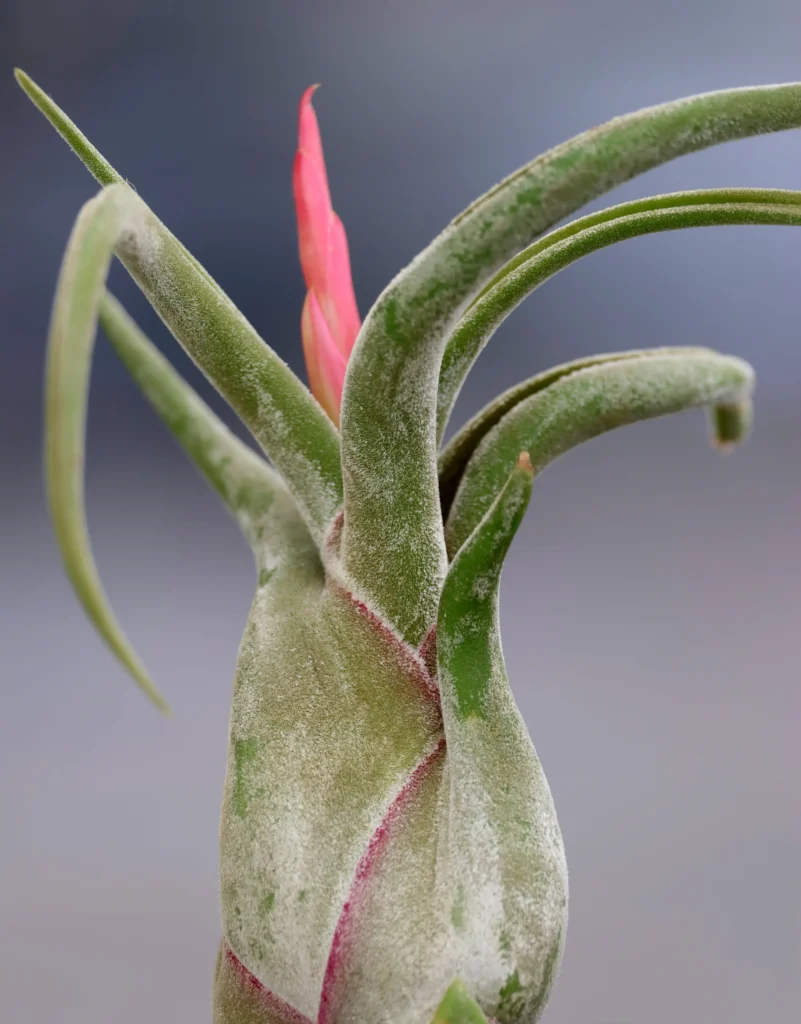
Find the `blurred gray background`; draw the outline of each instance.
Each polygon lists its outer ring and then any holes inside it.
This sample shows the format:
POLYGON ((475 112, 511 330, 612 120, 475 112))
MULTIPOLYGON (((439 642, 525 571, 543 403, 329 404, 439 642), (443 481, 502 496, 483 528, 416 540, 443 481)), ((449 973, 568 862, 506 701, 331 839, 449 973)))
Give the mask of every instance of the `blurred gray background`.
MULTIPOLYGON (((363 313, 386 281, 470 200, 537 152, 613 115, 697 91, 801 78, 801 15, 796 0, 595 0, 346 0, 191 0, 0 0, 0 675, 0 987, 3 1018, 23 1024, 208 1022, 211 973, 218 940, 216 830, 223 775, 230 680, 254 582, 248 554, 235 528, 144 404, 101 339, 94 366, 88 461, 88 503, 96 554, 115 608, 176 712, 170 721, 155 714, 96 638, 64 581, 43 506, 39 453, 43 346, 55 276, 72 220, 95 184, 12 82, 11 68, 20 64, 52 94, 222 283, 272 345, 302 373, 298 323, 304 291, 298 264, 290 183, 298 96, 314 80, 335 205, 349 233, 357 294, 363 313)), ((627 429, 576 451, 543 476, 506 571, 503 592, 505 649, 511 678, 555 794, 571 866, 571 922, 562 976, 546 1017, 548 1024, 744 1024, 795 1019, 801 1004, 801 777, 799 770, 801 591, 801 316, 801 232, 765 227, 704 230, 640 239, 593 256, 547 284, 500 331, 465 391, 458 413, 464 417, 502 388, 557 361, 604 349, 705 342, 753 360, 759 375, 757 432, 743 452, 723 459, 707 448, 701 413, 627 429)), ((613 200, 682 188, 733 185, 801 187, 801 132, 732 144, 670 164, 614 192, 613 200)), ((205 396, 210 391, 116 268, 112 287, 205 396)))

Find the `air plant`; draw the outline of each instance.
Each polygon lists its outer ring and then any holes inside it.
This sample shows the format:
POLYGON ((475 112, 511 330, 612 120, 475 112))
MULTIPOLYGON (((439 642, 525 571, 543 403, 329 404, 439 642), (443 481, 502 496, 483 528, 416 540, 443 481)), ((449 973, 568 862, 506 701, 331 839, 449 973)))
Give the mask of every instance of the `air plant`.
POLYGON ((102 638, 158 707, 166 707, 109 608, 92 557, 83 504, 84 439, 90 362, 98 322, 139 387, 238 522, 255 555, 258 586, 236 666, 221 832, 222 942, 213 986, 216 1024, 430 1024, 533 1022, 539 1018, 556 978, 565 939, 568 885, 564 851, 550 790, 505 676, 498 620, 498 593, 503 561, 529 502, 534 477, 561 453, 614 427, 694 407, 709 407, 715 444, 734 446, 749 432, 753 373, 747 363, 702 347, 683 347, 605 354, 559 366, 507 390, 441 445, 454 401, 471 366, 501 323, 533 290, 571 263, 610 244, 647 233, 695 226, 801 223, 801 192, 726 188, 662 195, 612 207, 553 228, 583 204, 643 171, 715 143, 801 126, 801 84, 748 88, 700 95, 617 118, 547 152, 505 179, 461 214, 382 292, 361 325, 352 287, 345 232, 332 207, 311 90, 302 99, 294 183, 302 265, 308 291, 300 323, 311 391, 279 359, 210 276, 57 106, 20 71, 20 85, 103 186, 80 212, 67 247, 52 312, 46 379, 45 475, 53 523, 68 575, 102 638), (116 254, 180 344, 238 414, 272 465, 233 436, 150 343, 104 284, 116 254))

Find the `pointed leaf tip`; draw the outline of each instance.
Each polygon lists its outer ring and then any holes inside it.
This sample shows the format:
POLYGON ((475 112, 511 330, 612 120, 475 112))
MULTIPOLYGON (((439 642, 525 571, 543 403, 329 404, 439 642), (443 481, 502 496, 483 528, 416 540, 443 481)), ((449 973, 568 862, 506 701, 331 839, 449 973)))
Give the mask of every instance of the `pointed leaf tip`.
POLYGON ((449 987, 435 1014, 432 1024, 487 1024, 487 1020, 480 1007, 470 994, 462 981, 457 979, 449 987))
POLYGON ((123 178, 89 141, 76 125, 40 87, 22 69, 15 69, 15 79, 29 98, 51 124, 93 175, 101 184, 106 185, 123 182, 123 178))
POLYGON ((23 69, 16 67, 13 72, 15 79, 22 89, 30 96, 39 91, 38 88, 30 77, 23 69))

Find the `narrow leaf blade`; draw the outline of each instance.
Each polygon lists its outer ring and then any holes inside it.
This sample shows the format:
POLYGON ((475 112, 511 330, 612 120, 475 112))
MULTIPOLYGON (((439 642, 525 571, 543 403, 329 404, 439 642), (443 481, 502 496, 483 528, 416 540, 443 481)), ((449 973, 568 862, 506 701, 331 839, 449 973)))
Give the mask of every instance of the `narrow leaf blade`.
POLYGON ((497 626, 498 592, 503 562, 528 506, 532 489, 534 473, 529 453, 525 450, 519 454, 502 488, 450 567, 441 598, 438 620, 438 657, 442 678, 441 691, 444 704, 449 702, 451 715, 446 717, 446 739, 449 738, 448 723, 454 716, 461 721, 472 716, 485 718, 487 691, 493 681, 497 654, 492 639, 497 626))
POLYGON ((283 361, 264 342, 242 314, 189 260, 181 247, 137 195, 119 184, 110 188, 124 190, 125 217, 115 251, 164 322, 188 354, 231 405, 271 459, 292 492, 312 534, 318 542, 342 501, 342 490, 338 432, 317 401, 283 361))
POLYGON ((462 474, 471 456, 482 439, 509 411, 526 398, 543 390, 562 378, 587 367, 633 356, 634 352, 629 351, 621 353, 612 353, 583 358, 557 366, 525 380, 504 392, 483 408, 454 435, 442 451, 439 458, 439 474, 440 496, 443 518, 447 517, 462 474))
POLYGON ((626 358, 584 368, 561 379, 519 403, 487 433, 474 452, 462 476, 445 528, 449 551, 454 556, 479 523, 502 488, 520 450, 528 451, 537 474, 566 450, 616 427, 700 406, 736 405, 748 399, 755 379, 751 367, 738 358, 723 356, 705 348, 646 351, 626 358))
POLYGON ((88 203, 79 215, 62 266, 51 320, 46 377, 45 416, 45 475, 52 523, 66 570, 85 611, 104 640, 140 686, 162 712, 168 707, 127 639, 111 609, 99 579, 86 526, 83 486, 84 444, 90 365, 95 333, 97 307, 102 296, 113 243, 118 230, 117 211, 100 196, 88 203))
POLYGON ((771 189, 711 189, 660 195, 615 206, 576 220, 540 238, 510 260, 486 286, 460 320, 448 342, 443 359, 438 400, 438 431, 441 438, 457 395, 475 360, 502 323, 521 302, 550 277, 579 259, 608 245, 648 233, 692 227, 744 224, 769 224, 798 225, 801 221, 801 192, 771 189))
POLYGON ((252 546, 260 550, 266 544, 281 543, 281 538, 271 531, 265 532, 265 522, 276 501, 293 503, 284 485, 267 463, 231 432, 152 344, 117 300, 106 291, 99 306, 99 322, 115 351, 149 402, 206 480, 226 505, 252 546))
MULTIPOLYGON (((49 497, 56 534, 72 584, 98 630, 137 681, 155 701, 163 703, 115 619, 103 591, 93 559, 86 526, 83 493, 83 453, 90 363, 99 309, 102 303, 113 336, 143 372, 143 352, 149 351, 141 336, 131 335, 131 325, 111 302, 104 302, 105 282, 114 245, 121 239, 145 253, 149 268, 160 259, 159 235, 155 245, 147 230, 147 209, 125 185, 111 185, 86 205, 80 214, 67 249, 59 281, 51 328, 47 379, 45 449, 49 497)), ((260 493, 252 487, 258 474, 263 498, 266 477, 235 443, 216 432, 216 447, 209 448, 209 422, 197 405, 191 407, 195 422, 172 423, 181 431, 202 425, 206 433, 183 438, 226 497, 248 514, 247 528, 251 530, 254 546, 266 528, 269 508, 254 516, 260 493), (224 475, 223 466, 232 467, 232 457, 239 467, 224 475)), ((152 395, 173 418, 179 411, 176 406, 190 398, 160 364, 156 378, 151 374, 148 385, 152 395)), ((188 300, 192 295, 192 282, 208 294, 209 290, 179 252, 175 258, 188 277, 183 289, 188 300)), ((192 339, 211 348, 207 319, 201 321, 201 335, 192 339)), ((184 311, 179 296, 173 311, 181 334, 184 311)), ((287 497, 278 503, 280 507, 295 504, 287 497)), ((221 330, 229 311, 223 305, 221 330)), ((254 388, 260 378, 252 379, 244 386, 254 388)), ((212 307, 220 310, 212 295, 209 300, 212 307)), ((193 311, 203 304, 197 300, 193 311)))
POLYGON ((15 69, 14 74, 19 85, 34 104, 56 129, 59 134, 82 161, 100 184, 105 185, 123 182, 123 178, 89 141, 86 137, 43 90, 21 69, 15 69))

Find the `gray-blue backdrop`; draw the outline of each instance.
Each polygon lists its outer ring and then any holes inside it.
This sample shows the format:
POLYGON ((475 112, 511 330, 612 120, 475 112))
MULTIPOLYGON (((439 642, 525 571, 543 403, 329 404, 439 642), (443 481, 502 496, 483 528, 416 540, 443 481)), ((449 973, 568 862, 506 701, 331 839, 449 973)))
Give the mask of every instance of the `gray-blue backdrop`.
MULTIPOLYGON (((335 204, 349 232, 358 299, 363 312, 388 279, 472 198, 540 150, 615 114, 701 90, 801 78, 801 13, 795 0, 427 0, 226 0, 0 0, 0 888, 0 1000, 3 1018, 26 1024, 128 1024, 209 1021, 209 984, 218 937, 216 838, 231 673, 253 583, 249 557, 232 526, 100 342, 93 380, 88 469, 89 510, 97 556, 117 611, 176 711, 171 721, 158 717, 95 638, 65 583, 48 530, 39 471, 42 355, 53 282, 71 222, 94 183, 13 84, 11 66, 21 65, 52 93, 223 284, 274 347, 301 371, 298 319, 303 296, 290 187, 297 99, 307 83, 323 82, 317 98, 335 204)), ((571 865, 571 923, 562 978, 546 1018, 549 1024, 653 1024, 788 1021, 801 1009, 801 773, 799 769, 801 590, 801 315, 801 234, 784 228, 726 228, 642 239, 592 257, 551 282, 512 318, 480 362, 459 407, 465 415, 503 387, 556 361, 604 349, 705 342, 752 359, 759 373, 757 434, 736 458, 721 459, 707 448, 702 414, 632 428, 578 450, 543 476, 503 581, 504 636, 510 675, 555 793, 571 865)), ((615 192, 614 199, 682 188, 730 185, 801 187, 801 133, 732 144, 667 166, 615 192)), ((172 359, 208 394, 204 384, 117 270, 112 283, 172 359)))

